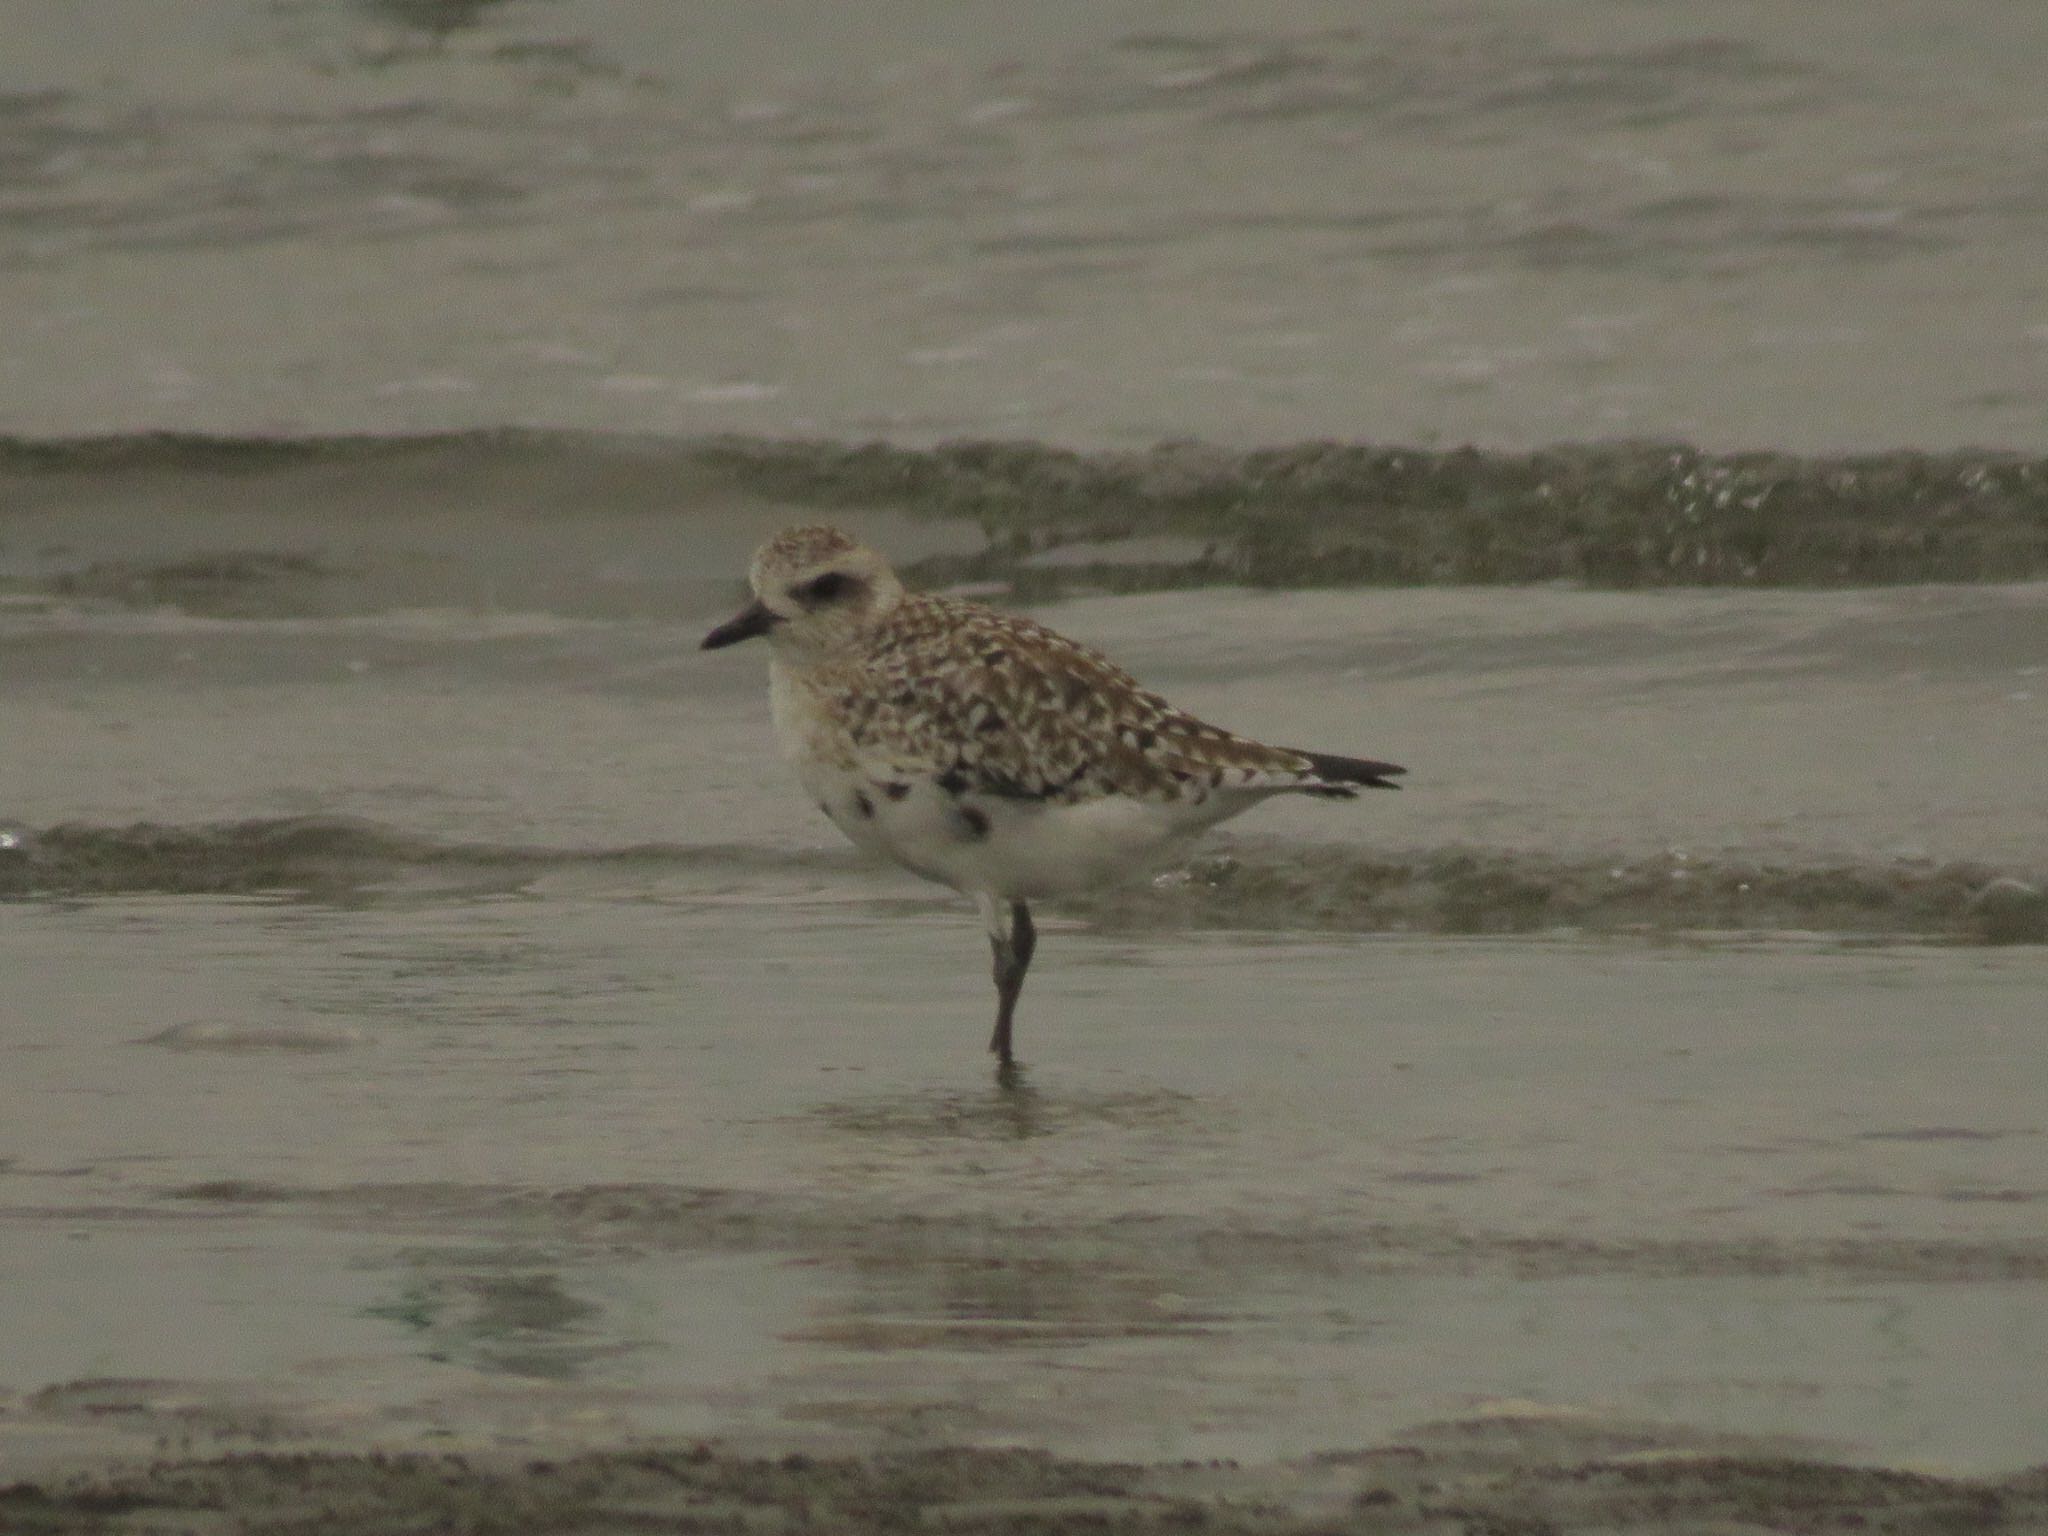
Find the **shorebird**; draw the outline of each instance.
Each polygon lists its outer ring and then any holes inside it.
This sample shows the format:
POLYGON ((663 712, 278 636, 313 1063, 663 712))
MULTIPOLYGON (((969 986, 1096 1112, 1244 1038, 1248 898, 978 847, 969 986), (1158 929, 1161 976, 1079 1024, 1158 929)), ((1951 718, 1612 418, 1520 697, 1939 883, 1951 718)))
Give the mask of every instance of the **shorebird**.
POLYGON ((800 527, 777 534, 755 553, 748 576, 754 600, 701 641, 707 651, 761 636, 770 641, 770 706, 780 744, 808 795, 853 843, 976 899, 993 951, 997 1012, 990 1047, 1005 1071, 1013 1068, 1013 1017, 1036 939, 1028 903, 1143 874, 1200 832, 1279 794, 1350 799, 1363 787, 1391 789, 1403 769, 1390 763, 1262 744, 1212 726, 1173 706, 1101 655, 1029 619, 952 597, 908 591, 881 556, 833 527, 800 527))

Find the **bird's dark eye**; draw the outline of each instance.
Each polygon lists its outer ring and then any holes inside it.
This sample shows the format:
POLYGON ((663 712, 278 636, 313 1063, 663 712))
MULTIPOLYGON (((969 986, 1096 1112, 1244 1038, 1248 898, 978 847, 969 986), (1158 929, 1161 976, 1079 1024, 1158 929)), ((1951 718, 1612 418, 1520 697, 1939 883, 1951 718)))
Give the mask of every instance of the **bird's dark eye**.
POLYGON ((845 595, 858 584, 854 578, 840 572, 828 572, 799 587, 797 595, 805 602, 811 604, 829 602, 845 595))

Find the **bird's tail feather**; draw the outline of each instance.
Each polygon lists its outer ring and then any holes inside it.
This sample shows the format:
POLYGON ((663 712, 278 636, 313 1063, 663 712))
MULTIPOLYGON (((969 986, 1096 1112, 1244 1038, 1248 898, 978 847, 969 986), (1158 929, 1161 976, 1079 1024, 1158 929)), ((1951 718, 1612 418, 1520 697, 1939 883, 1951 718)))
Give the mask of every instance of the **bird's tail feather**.
POLYGON ((1389 763, 1300 750, 1297 754, 1308 761, 1316 782, 1302 785, 1302 792, 1330 797, 1353 798, 1360 787, 1399 789, 1399 785, 1391 781, 1406 771, 1403 767, 1389 763))

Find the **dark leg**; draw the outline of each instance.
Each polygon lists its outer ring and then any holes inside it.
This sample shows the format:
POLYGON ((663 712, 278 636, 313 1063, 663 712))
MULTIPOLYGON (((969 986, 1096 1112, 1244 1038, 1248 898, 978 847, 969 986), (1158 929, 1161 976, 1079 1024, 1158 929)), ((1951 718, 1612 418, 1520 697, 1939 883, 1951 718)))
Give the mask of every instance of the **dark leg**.
POLYGON ((993 956, 993 975, 998 994, 998 1011, 990 1048, 1004 1068, 1013 1066, 1012 1029, 1015 1006, 1035 949, 1035 931, 1026 903, 1019 901, 1004 903, 995 898, 983 898, 983 906, 988 925, 993 956))

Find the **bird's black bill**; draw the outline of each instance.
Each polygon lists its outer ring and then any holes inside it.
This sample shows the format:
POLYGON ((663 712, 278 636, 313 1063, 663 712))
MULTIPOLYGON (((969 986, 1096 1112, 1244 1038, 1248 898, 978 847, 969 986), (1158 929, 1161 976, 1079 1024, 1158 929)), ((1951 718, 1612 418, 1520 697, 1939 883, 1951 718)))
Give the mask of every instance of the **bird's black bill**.
POLYGON ((766 634, 780 620, 757 599, 731 619, 710 631, 702 640, 700 648, 706 650, 718 649, 766 634))

